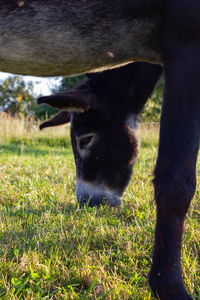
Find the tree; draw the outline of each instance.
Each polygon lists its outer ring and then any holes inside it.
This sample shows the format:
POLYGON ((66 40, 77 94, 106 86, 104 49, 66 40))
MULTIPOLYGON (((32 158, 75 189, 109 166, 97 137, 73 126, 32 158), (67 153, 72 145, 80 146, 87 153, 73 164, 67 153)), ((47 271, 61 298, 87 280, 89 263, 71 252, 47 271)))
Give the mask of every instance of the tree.
POLYGON ((33 94, 33 83, 31 82, 25 83, 22 76, 12 76, 3 81, 1 79, 0 84, 0 111, 5 111, 11 114, 12 115, 20 114, 21 113, 25 115, 27 115, 31 113, 31 109, 35 104, 35 98, 33 94))
POLYGON ((55 86, 52 90, 52 93, 60 92, 69 90, 73 88, 79 84, 81 84, 79 83, 85 79, 85 76, 83 75, 78 75, 80 76, 67 77, 63 77, 59 86, 55 86))

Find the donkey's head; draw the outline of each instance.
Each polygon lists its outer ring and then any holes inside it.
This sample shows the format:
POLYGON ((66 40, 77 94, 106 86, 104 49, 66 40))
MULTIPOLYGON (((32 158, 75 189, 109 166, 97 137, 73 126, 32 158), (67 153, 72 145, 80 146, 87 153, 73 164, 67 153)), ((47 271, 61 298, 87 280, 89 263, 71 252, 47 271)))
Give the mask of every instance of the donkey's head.
POLYGON ((162 73, 162 67, 145 63, 133 63, 120 68, 87 75, 88 80, 72 91, 39 98, 38 101, 39 104, 45 103, 61 110, 57 115, 50 120, 42 124, 40 128, 55 126, 71 122, 71 137, 76 166, 77 180, 76 192, 78 201, 81 205, 88 201, 91 206, 105 202, 112 206, 116 206, 121 204, 121 197, 128 184, 132 174, 133 166, 137 158, 139 149, 139 142, 135 130, 138 116, 147 100, 152 93, 156 84, 162 73))
POLYGON ((129 99, 122 96, 116 86, 114 90, 113 81, 109 85, 109 72, 115 71, 106 71, 106 75, 96 74, 88 74, 89 80, 73 91, 56 94, 38 99, 39 104, 45 103, 55 108, 62 110, 54 117, 50 120, 41 124, 40 129, 47 127, 60 125, 71 121, 71 138, 76 167, 77 182, 76 183, 76 194, 78 201, 81 205, 88 202, 90 206, 99 205, 102 201, 112 206, 116 206, 121 204, 121 197, 127 186, 131 178, 133 166, 137 158, 139 149, 139 142, 135 131, 136 119, 134 115, 130 114, 129 103, 129 99))

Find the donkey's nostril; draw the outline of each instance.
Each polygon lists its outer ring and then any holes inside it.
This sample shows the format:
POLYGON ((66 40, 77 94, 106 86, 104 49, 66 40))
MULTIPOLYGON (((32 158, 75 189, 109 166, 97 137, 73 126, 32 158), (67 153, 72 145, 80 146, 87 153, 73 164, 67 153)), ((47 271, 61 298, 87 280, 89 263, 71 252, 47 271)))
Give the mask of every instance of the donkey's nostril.
POLYGON ((81 199, 79 202, 80 207, 84 208, 86 204, 88 201, 85 199, 81 199))
POLYGON ((106 197, 101 197, 100 202, 100 204, 105 205, 106 203, 106 197))

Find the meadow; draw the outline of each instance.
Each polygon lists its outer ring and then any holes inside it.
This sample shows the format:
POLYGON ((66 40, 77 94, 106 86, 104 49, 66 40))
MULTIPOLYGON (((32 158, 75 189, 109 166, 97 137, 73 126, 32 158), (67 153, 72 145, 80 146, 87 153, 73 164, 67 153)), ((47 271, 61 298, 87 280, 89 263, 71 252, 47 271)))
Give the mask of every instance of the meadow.
MULTIPOLYGON (((123 205, 117 209, 105 207, 80 209, 77 204, 75 193, 75 167, 70 142, 69 127, 60 127, 39 132, 37 122, 27 122, 23 119, 12 119, 2 114, 0 118, 0 289, 0 299, 70 299, 147 300, 153 299, 147 281, 147 276, 151 263, 156 213, 156 209, 153 197, 153 187, 152 182, 157 152, 159 128, 158 124, 141 124, 138 131, 141 141, 141 149, 139 158, 135 166, 133 178, 123 198, 123 205)), ((182 254, 183 274, 188 292, 193 295, 193 299, 200 299, 200 232, 199 228, 200 212, 200 160, 198 160, 197 173, 197 189, 186 219, 182 254)))

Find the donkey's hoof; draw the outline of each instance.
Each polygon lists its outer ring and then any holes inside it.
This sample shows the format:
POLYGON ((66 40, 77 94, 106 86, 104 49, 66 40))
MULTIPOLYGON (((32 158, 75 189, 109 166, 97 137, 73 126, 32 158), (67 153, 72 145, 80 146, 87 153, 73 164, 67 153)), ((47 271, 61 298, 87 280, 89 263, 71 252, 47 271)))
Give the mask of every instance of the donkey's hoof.
POLYGON ((156 299, 163 300, 192 300, 192 297, 188 295, 188 294, 185 290, 179 291, 181 290, 174 291, 174 290, 172 291, 164 289, 163 290, 157 291, 153 293, 156 298, 156 299))
POLYGON ((183 282, 177 283, 173 285, 173 284, 168 283, 163 280, 163 281, 156 280, 151 277, 149 280, 149 283, 152 290, 152 292, 156 298, 156 299, 163 300, 192 300, 192 298, 186 291, 183 285, 183 282))

